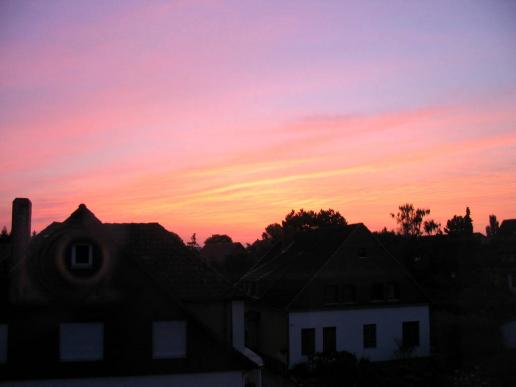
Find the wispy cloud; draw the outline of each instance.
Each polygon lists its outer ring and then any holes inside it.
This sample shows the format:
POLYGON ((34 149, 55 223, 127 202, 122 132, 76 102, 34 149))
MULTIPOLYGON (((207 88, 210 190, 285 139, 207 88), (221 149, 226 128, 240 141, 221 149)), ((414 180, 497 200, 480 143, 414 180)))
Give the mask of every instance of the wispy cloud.
POLYGON ((475 216, 475 228, 481 231, 491 211, 501 218, 515 216, 516 142, 514 51, 507 50, 508 20, 493 18, 497 23, 477 24, 480 17, 497 14, 488 4, 466 8, 438 3, 430 10, 380 5, 300 2, 276 5, 274 9, 259 3, 207 3, 86 3, 81 5, 24 3, 9 17, 6 33, 0 37, 0 204, 0 225, 9 223, 9 204, 16 195, 33 198, 36 229, 65 216, 84 201, 105 221, 158 221, 185 236, 197 231, 202 239, 207 233, 226 232, 238 239, 252 241, 268 223, 278 221, 290 208, 336 208, 352 221, 362 221, 376 229, 390 223, 388 213, 404 200, 430 207, 441 222, 470 204, 475 216), (441 30, 420 28, 420 23, 437 23, 441 30), (407 22, 402 25, 390 22, 402 15, 407 22), (377 23, 356 23, 366 18, 377 23))

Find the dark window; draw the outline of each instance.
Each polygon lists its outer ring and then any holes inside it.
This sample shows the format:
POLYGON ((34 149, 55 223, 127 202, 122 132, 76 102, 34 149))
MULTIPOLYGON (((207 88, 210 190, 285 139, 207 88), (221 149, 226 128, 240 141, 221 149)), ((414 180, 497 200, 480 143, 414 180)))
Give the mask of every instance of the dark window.
POLYGON ((92 263, 92 246, 88 244, 75 244, 73 247, 73 265, 79 267, 90 267, 92 263))
POLYGON ((91 277, 98 273, 102 265, 102 254, 100 248, 95 243, 88 241, 75 241, 66 247, 65 266, 68 271, 75 276, 84 278, 91 277))
POLYGON ((363 344, 364 348, 376 348, 376 324, 367 324, 363 325, 363 344))
POLYGON ((379 283, 376 283, 372 285, 371 292, 371 300, 376 301, 384 300, 384 289, 383 284, 379 283))
POLYGON ((301 332, 301 345, 302 355, 311 355, 315 353, 315 329, 313 328, 309 328, 307 329, 302 329, 301 332))
POLYGON ((356 289, 354 285, 343 285, 342 288, 341 297, 341 301, 344 303, 352 303, 356 302, 356 289))
POLYGON ((6 363, 7 361, 7 357, 8 337, 8 328, 7 324, 0 324, 0 364, 6 363))
POLYGON ((75 261, 79 264, 89 264, 90 260, 90 256, 91 246, 89 245, 85 245, 81 244, 79 245, 75 245, 75 261))
POLYGON ((252 322, 256 322, 260 321, 261 315, 262 314, 258 311, 253 310, 249 310, 245 312, 245 317, 246 321, 252 322))
POLYGON ((256 283, 254 282, 250 282, 249 285, 248 294, 252 296, 255 296, 256 294, 256 283))
POLYGON ((325 303, 328 304, 333 304, 338 302, 338 286, 336 285, 327 285, 325 288, 325 303))
POLYGON ((512 288, 516 287, 516 272, 515 274, 514 272, 509 274, 509 287, 513 287, 512 288))
POLYGON ((419 321, 411 321, 407 322, 403 322, 402 331, 403 329, 403 347, 408 348, 419 346, 420 342, 419 333, 419 321))
POLYGON ((323 330, 323 352, 328 353, 332 352, 336 352, 336 327, 324 327, 323 330))
POLYGON ((399 300, 400 298, 400 294, 399 285, 396 283, 395 282, 387 284, 387 299, 392 300, 399 300))
POLYGON ((367 250, 365 247, 362 247, 358 249, 358 257, 361 258, 366 258, 368 257, 367 250))

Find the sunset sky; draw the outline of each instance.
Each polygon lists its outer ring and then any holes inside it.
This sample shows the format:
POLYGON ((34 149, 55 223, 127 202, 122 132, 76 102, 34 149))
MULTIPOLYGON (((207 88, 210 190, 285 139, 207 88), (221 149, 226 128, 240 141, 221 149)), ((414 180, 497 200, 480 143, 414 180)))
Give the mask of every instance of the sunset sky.
POLYGON ((470 206, 476 231, 484 232, 490 213, 501 219, 516 218, 516 2, 504 1, 231 1, 4 1, 0 4, 0 225, 10 227, 11 201, 16 197, 29 197, 33 204, 33 229, 40 230, 52 221, 61 221, 83 202, 104 222, 158 222, 187 240, 194 231, 201 242, 212 233, 226 233, 241 242, 253 242, 268 224, 280 221, 289 210, 332 208, 341 212, 350 223, 363 222, 372 230, 396 227, 389 214, 404 202, 431 209, 431 216, 442 223, 470 206))

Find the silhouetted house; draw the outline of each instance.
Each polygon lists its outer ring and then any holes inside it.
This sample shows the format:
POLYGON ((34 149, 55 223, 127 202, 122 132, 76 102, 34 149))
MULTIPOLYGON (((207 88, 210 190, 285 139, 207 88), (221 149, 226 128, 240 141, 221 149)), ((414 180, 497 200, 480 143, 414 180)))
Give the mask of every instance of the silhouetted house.
POLYGON ((509 239, 516 240, 516 219, 505 219, 507 220, 503 220, 498 231, 497 236, 505 239, 509 239))
MULTIPOLYGON (((491 245, 494 256, 490 258, 495 261, 495 277, 497 282, 504 284, 516 296, 516 219, 506 219, 501 223, 499 231, 492 240, 491 245)), ((506 347, 512 348, 516 348, 516 314, 507 318, 505 322, 501 327, 501 333, 503 342, 506 347)))
POLYGON ((13 203, 13 219, 10 252, 0 263, 0 283, 4 284, 0 298, 0 384, 28 386, 36 380, 39 386, 231 386, 260 385, 259 358, 244 346, 244 298, 186 248, 180 238, 156 223, 140 224, 104 224, 83 204, 62 223, 53 222, 35 237, 30 238, 31 204, 28 199, 16 199, 13 203))
POLYGON ((240 255, 245 253, 245 249, 241 243, 235 242, 219 242, 217 243, 213 243, 205 244, 201 250, 200 254, 206 261, 214 263, 225 263, 226 257, 240 255))
POLYGON ((276 246, 242 277, 238 284, 256 299, 246 310, 248 345, 270 361, 289 368, 308 359, 310 355, 319 352, 347 351, 374 361, 392 359, 409 353, 413 356, 426 356, 430 354, 429 333, 429 308, 427 299, 418 286, 395 258, 391 256, 362 223, 343 227, 322 228, 298 233, 290 243, 276 246))
POLYGON ((492 240, 491 244, 494 255, 493 259, 495 259, 497 263, 497 272, 499 279, 507 283, 509 290, 516 294, 516 219, 507 219, 501 223, 499 231, 492 240))
POLYGON ((200 252, 201 257, 212 267, 226 278, 232 283, 238 280, 252 265, 252 261, 242 244, 237 242, 216 242, 214 243, 209 243, 204 245, 200 252))

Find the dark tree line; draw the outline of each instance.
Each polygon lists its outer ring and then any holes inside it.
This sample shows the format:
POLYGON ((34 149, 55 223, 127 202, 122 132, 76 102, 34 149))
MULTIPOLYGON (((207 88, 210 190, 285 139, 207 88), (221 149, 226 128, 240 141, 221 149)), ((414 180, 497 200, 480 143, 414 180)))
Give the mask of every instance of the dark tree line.
MULTIPOLYGON (((465 216, 455 215, 447 221, 446 226, 441 231, 441 224, 432 219, 424 219, 430 215, 430 210, 425 208, 416 208, 410 202, 399 206, 397 214, 391 213, 391 217, 394 218, 397 224, 397 234, 408 237, 426 235, 440 235, 444 233, 452 237, 469 236, 473 235, 473 221, 471 217, 470 207, 466 207, 465 216)), ((499 225, 495 215, 489 215, 490 225, 486 227, 486 233, 488 237, 494 236, 498 231, 499 225)), ((384 228, 383 232, 387 232, 386 228, 384 228)))
POLYGON ((436 222, 432 219, 428 220, 423 219, 430 214, 430 209, 420 208, 414 208, 413 204, 409 203, 398 206, 398 212, 395 214, 391 212, 391 217, 395 219, 398 226, 398 234, 405 236, 419 236, 423 234, 431 235, 441 233, 440 224, 436 222))
POLYGON ((301 209, 297 211, 293 210, 286 214, 284 219, 279 223, 273 223, 268 225, 262 234, 261 239, 257 239, 254 243, 248 246, 249 252, 256 257, 258 257, 263 254, 272 246, 277 243, 283 243, 289 241, 297 232, 307 230, 318 228, 341 226, 347 226, 347 221, 339 212, 332 209, 317 211, 301 209))
POLYGON ((452 219, 448 220, 445 229, 445 233, 452 236, 465 236, 473 234, 473 222, 471 218, 471 213, 469 207, 466 207, 466 212, 465 216, 454 215, 452 219))
POLYGON ((302 209, 298 211, 291 210, 285 217, 281 224, 277 223, 274 223, 267 226, 262 234, 262 240, 281 240, 289 237, 293 234, 299 231, 312 229, 321 227, 336 226, 343 226, 347 225, 347 221, 339 212, 332 209, 325 210, 321 209, 318 213, 312 210, 306 211, 302 209))
POLYGON ((2 229, 0 232, 0 243, 8 243, 10 240, 10 235, 7 230, 7 227, 5 226, 4 225, 2 229))

